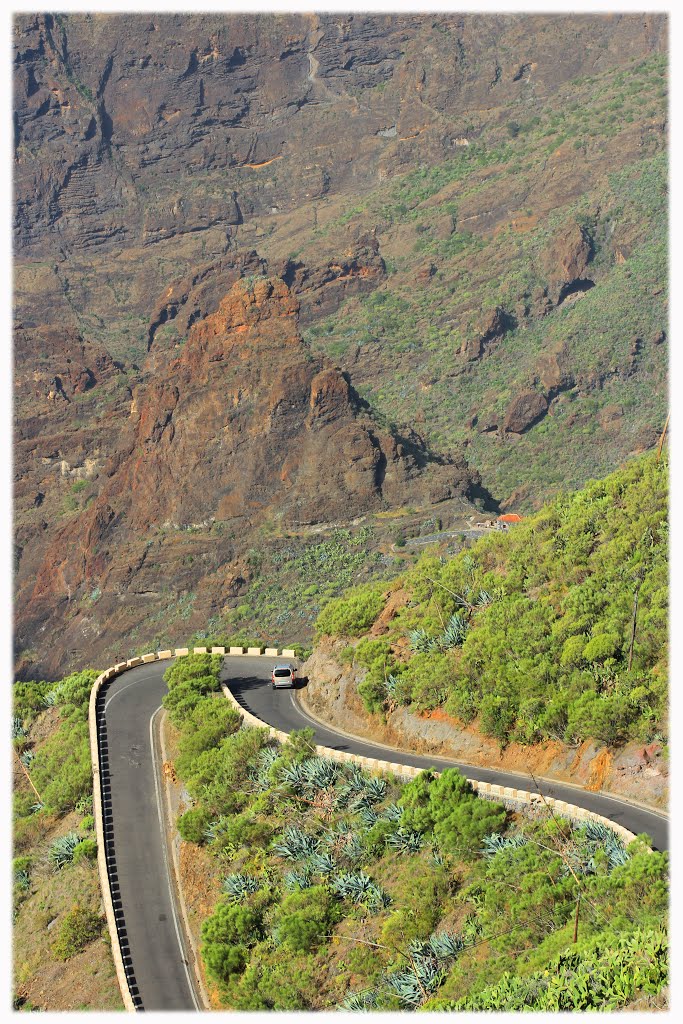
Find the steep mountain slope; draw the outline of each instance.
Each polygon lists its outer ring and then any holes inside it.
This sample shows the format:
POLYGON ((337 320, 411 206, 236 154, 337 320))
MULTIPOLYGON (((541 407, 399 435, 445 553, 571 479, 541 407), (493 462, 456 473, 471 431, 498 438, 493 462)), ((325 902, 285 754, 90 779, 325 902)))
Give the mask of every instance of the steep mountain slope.
POLYGON ((456 493, 511 507, 531 507, 561 483, 576 486, 655 442, 666 412, 666 18, 656 15, 564 16, 154 15, 20 15, 15 20, 16 582, 19 666, 41 665, 38 646, 61 635, 49 668, 86 664, 91 651, 129 645, 138 624, 175 637, 174 621, 195 629, 244 593, 247 552, 261 549, 269 524, 341 523, 360 513, 413 506, 429 520, 432 503, 456 493), (209 371, 196 333, 241 279, 266 278, 285 307, 297 304, 304 338, 259 348, 256 335, 271 319, 265 312, 243 350, 233 349, 254 405, 248 416, 238 395, 226 450, 220 449, 224 405, 243 385, 209 371), (319 384, 324 411, 312 431, 317 453, 311 456, 304 407, 319 384), (270 420, 276 387, 295 392, 298 412, 270 420), (166 553, 174 534, 174 557, 149 558, 160 536, 166 553), (358 440, 359 461, 346 473, 341 464, 358 440), (324 485, 318 494, 312 478, 322 465, 324 485), (342 461, 322 457, 335 443, 342 461))
POLYGON ((212 314, 195 324, 181 353, 130 402, 128 419, 101 474, 103 479, 97 494, 84 477, 89 499, 83 510, 59 529, 46 550, 31 544, 27 528, 18 532, 25 541, 18 578, 18 643, 38 634, 50 641, 59 630, 60 641, 41 654, 39 664, 54 673, 68 651, 86 643, 92 657, 132 630, 138 620, 166 610, 168 597, 200 589, 201 608, 195 609, 198 627, 221 605, 238 577, 238 556, 273 510, 284 527, 354 517, 406 499, 427 505, 474 493, 477 482, 460 456, 433 456, 414 432, 407 438, 380 426, 363 410, 346 376, 338 369, 310 355, 297 330, 298 302, 282 280, 262 277, 240 279, 212 314), (198 538, 194 545, 182 542, 187 532, 198 538))
POLYGON ((522 770, 540 764, 563 772, 584 783, 589 760, 598 786, 656 802, 666 799, 665 773, 652 769, 668 737, 668 562, 667 487, 668 465, 653 454, 630 461, 625 467, 573 494, 563 495, 507 532, 495 531, 449 560, 433 548, 396 580, 373 586, 374 602, 368 600, 369 587, 329 602, 317 621, 322 640, 306 667, 311 680, 306 698, 325 718, 352 728, 369 713, 364 731, 388 726, 387 741, 403 745, 426 739, 443 743, 455 756, 495 763, 505 749, 507 766, 522 770), (421 714, 435 719, 420 730, 421 714))

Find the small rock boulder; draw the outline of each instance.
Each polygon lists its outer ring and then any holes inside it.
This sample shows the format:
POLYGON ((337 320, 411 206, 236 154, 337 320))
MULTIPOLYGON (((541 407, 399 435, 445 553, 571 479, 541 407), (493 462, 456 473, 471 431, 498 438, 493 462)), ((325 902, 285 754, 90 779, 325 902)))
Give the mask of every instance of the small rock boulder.
POLYGON ((548 408, 548 402, 543 394, 529 389, 521 392, 513 398, 506 412, 503 427, 506 432, 520 434, 526 431, 544 415, 548 408))

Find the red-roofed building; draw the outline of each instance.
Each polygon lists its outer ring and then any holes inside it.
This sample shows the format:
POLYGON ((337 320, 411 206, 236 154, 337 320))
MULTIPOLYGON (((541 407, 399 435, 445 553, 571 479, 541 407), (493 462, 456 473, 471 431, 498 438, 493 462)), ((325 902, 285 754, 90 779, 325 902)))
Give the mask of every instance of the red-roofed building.
POLYGON ((523 517, 518 514, 514 513, 505 514, 498 517, 498 522, 509 523, 517 523, 521 521, 523 517))

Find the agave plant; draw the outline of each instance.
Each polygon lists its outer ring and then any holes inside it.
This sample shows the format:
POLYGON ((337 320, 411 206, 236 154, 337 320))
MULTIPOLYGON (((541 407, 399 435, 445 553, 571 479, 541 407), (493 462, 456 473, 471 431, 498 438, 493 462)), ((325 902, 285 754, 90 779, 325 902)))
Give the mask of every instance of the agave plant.
POLYGON ((483 589, 482 589, 476 599, 475 603, 478 608, 482 608, 486 607, 493 602, 494 598, 490 593, 483 589))
POLYGON ((411 1007, 418 1007, 424 999, 426 989, 422 988, 415 972, 409 969, 404 969, 388 975, 385 980, 385 984, 390 993, 398 997, 404 1003, 411 1007))
POLYGON ((238 873, 233 873, 225 878, 222 888, 225 893, 232 897, 233 901, 240 901, 248 894, 256 892, 259 887, 259 882, 255 877, 238 873))
POLYGON ((376 887, 370 878, 362 871, 357 873, 347 872, 341 874, 332 879, 330 885, 332 890, 341 898, 349 897, 354 903, 362 903, 365 899, 376 887))
POLYGON ((44 805, 41 801, 37 801, 37 802, 31 805, 30 809, 31 813, 37 813, 41 811, 44 807, 44 805))
POLYGON ((23 738, 28 734, 24 728, 23 723, 21 718, 17 716, 13 716, 11 726, 11 736, 13 740, 23 738))
POLYGON ((312 883, 311 879, 312 875, 308 866, 299 871, 295 870, 285 873, 283 877, 283 884, 288 891, 292 891, 309 888, 312 883))
POLYGON ((307 788, 314 791, 324 790, 330 788, 335 782, 339 774, 339 767, 335 762, 323 757, 314 757, 303 762, 302 767, 304 778, 304 783, 307 788))
POLYGON ((338 802, 339 806, 346 806, 351 798, 364 792, 368 777, 359 765, 353 762, 349 764, 346 777, 347 781, 340 788, 338 794, 338 802))
POLYGON ((404 811, 397 803, 390 803, 384 810, 382 816, 385 819, 390 821, 399 822, 402 818, 404 811))
POLYGON ((601 849, 607 855, 609 868, 611 870, 626 863, 630 857, 623 843, 611 829, 601 823, 588 820, 577 833, 585 840, 584 851, 572 851, 571 858, 576 873, 591 874, 597 870, 595 856, 601 849))
POLYGON ((380 819, 379 816, 373 808, 367 801, 365 797, 356 800, 352 806, 352 810, 360 817, 364 826, 369 829, 380 819))
POLYGON ((27 892, 30 887, 30 877, 28 872, 24 870, 19 870, 14 872, 13 880, 15 884, 21 892, 27 892))
POLYGON ((348 995, 337 1008, 341 1011, 356 1012, 365 1012, 377 1008, 378 994, 376 990, 365 990, 348 995))
POLYGON ((300 789, 304 787, 306 780, 305 774, 301 764, 296 762, 288 765, 282 765, 278 772, 278 779, 293 788, 300 789))
POLYGON ((377 912, 390 906, 392 901, 390 895, 377 884, 373 884, 368 890, 366 896, 366 904, 373 912, 377 912))
POLYGON ((438 643, 439 647, 443 650, 447 650, 462 645, 469 627, 467 620, 459 613, 455 613, 450 618, 441 637, 439 638, 438 643))
POLYGON ((385 680, 385 688, 388 698, 395 701, 397 699, 399 682, 398 678, 389 672, 385 680))
POLYGON ((376 777, 372 777, 366 781, 365 790, 365 797, 368 803, 372 804, 380 802, 386 796, 387 784, 385 779, 376 777))
POLYGON ((528 841, 525 836, 520 833, 515 833, 508 836, 503 836, 497 833, 484 837, 482 851, 483 856, 489 859, 504 850, 512 849, 516 849, 526 845, 528 841))
POLYGON ((317 838, 307 834, 295 826, 288 826, 284 831, 278 842, 274 843, 273 850, 283 858, 294 861, 309 857, 319 849, 319 842, 317 838))
POLYGON ((204 828, 203 833, 204 838, 209 842, 212 842, 224 834, 229 824, 229 818, 222 816, 217 819, 208 823, 208 825, 204 828))
POLYGON ((437 639, 428 635, 424 629, 420 628, 410 630, 408 636, 410 648, 416 652, 427 653, 437 650, 439 645, 437 639))
POLYGON ((75 832, 71 831, 53 841, 49 849, 48 857, 55 870, 59 870, 72 861, 76 848, 83 839, 75 832))
POLYGON ((335 861, 331 854, 327 852, 320 853, 316 852, 310 856, 307 862, 312 872, 317 875, 328 876, 334 872, 337 866, 335 861))
POLYGON ((422 847, 424 843, 423 836, 418 832, 405 829, 400 827, 397 831, 386 837, 386 844, 392 848, 402 853, 414 853, 419 851, 422 847))
POLYGON ((52 707, 59 703, 61 697, 62 687, 60 686, 56 686, 46 693, 42 698, 42 702, 45 707, 52 707))
POLYGON ((341 820, 332 828, 327 829, 322 836, 322 842, 329 848, 335 850, 341 849, 346 843, 349 837, 353 832, 352 826, 348 822, 341 820))
POLYGON ((257 756, 254 765, 249 773, 249 777, 259 790, 265 790, 270 788, 272 784, 269 775, 269 771, 280 755, 277 748, 269 746, 262 749, 257 756))
POLYGON ((31 750, 26 750, 20 755, 19 759, 24 767, 29 768, 35 758, 35 753, 31 750))
POLYGON ((429 950, 435 956, 438 961, 444 961, 455 957, 464 949, 466 944, 462 936, 458 936, 453 933, 444 931, 442 932, 433 933, 427 943, 429 950))
POLYGON ((441 866, 446 863, 445 858, 443 854, 437 846, 432 846, 430 852, 430 862, 436 866, 441 866))
POLYGON ((364 857, 365 851, 361 840, 357 833, 352 833, 347 840, 342 851, 343 856, 352 864, 356 863, 364 857))

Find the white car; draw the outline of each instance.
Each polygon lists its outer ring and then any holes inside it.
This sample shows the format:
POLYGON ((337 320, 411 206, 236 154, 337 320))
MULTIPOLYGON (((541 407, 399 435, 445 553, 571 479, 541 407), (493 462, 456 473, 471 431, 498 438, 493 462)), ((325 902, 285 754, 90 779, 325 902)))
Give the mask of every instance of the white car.
POLYGON ((296 684, 296 668, 289 663, 282 663, 274 666, 271 677, 271 685, 273 689, 278 688, 294 688, 296 684))

